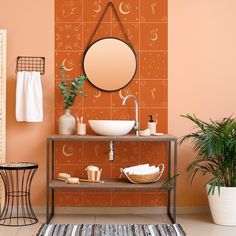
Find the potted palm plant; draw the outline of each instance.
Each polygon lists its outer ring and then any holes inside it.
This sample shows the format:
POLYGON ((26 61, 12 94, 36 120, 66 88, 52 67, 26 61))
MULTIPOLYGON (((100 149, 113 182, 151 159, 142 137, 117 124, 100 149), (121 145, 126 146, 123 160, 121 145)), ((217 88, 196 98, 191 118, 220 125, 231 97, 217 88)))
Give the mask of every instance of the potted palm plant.
POLYGON ((61 91, 61 94, 63 97, 65 114, 60 117, 59 120, 59 134, 74 134, 75 130, 75 120, 74 116, 71 115, 70 112, 69 108, 73 105, 77 96, 86 96, 86 95, 83 91, 83 85, 86 79, 87 79, 86 76, 82 75, 79 77, 74 78, 70 83, 69 79, 65 77, 65 71, 64 66, 60 66, 61 78, 62 76, 62 81, 58 83, 58 86, 61 91))
POLYGON ((196 158, 187 168, 187 172, 190 172, 192 182, 197 174, 200 174, 209 176, 209 180, 205 183, 208 194, 208 199, 212 216, 215 224, 236 226, 236 119, 231 117, 225 118, 220 121, 216 121, 210 120, 210 122, 205 122, 199 119, 194 115, 188 115, 181 116, 195 123, 197 129, 181 138, 180 144, 188 140, 191 140, 194 149, 196 153, 196 158))

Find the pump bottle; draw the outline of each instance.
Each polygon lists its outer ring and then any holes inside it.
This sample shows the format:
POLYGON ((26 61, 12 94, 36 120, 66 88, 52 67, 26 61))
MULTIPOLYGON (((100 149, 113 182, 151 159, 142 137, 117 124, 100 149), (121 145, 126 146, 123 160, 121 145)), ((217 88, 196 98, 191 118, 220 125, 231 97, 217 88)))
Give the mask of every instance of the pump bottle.
POLYGON ((153 117, 152 115, 149 115, 150 119, 148 123, 148 129, 150 129, 150 134, 155 134, 156 132, 156 126, 157 124, 158 123, 154 122, 153 117))

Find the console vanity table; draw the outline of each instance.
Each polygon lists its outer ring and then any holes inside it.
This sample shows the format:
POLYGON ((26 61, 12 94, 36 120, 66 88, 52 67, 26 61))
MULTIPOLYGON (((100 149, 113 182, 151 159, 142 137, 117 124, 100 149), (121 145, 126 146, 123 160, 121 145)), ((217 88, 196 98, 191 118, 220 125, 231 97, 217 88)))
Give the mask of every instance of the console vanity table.
POLYGON ((48 224, 54 215, 54 190, 57 189, 84 190, 152 190, 158 190, 162 189, 161 185, 167 180, 163 179, 155 183, 145 184, 132 184, 125 180, 121 179, 104 179, 105 183, 90 183, 82 182, 78 184, 67 184, 63 182, 54 179, 54 150, 55 142, 60 141, 76 141, 80 142, 87 141, 98 141, 108 142, 112 141, 114 142, 119 141, 130 142, 128 141, 143 142, 163 142, 167 143, 168 168, 166 168, 168 172, 168 179, 174 176, 173 180, 173 184, 171 188, 167 190, 168 194, 167 213, 173 224, 176 222, 176 185, 177 163, 177 138, 171 135, 153 136, 137 136, 133 135, 117 136, 106 136, 88 135, 84 136, 72 135, 52 135, 47 138, 47 161, 46 190, 46 221, 48 224))

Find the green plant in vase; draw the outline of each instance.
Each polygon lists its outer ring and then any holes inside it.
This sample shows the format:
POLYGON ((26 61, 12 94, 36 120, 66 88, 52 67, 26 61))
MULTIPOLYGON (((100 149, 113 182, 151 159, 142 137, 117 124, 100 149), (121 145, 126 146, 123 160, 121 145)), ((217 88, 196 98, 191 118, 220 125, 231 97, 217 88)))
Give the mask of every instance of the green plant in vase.
POLYGON ((210 122, 206 122, 201 120, 194 115, 192 116, 188 114, 182 117, 186 118, 195 124, 197 129, 181 138, 180 144, 190 139, 197 156, 187 168, 187 172, 191 174, 191 181, 193 181, 197 174, 208 175, 209 177, 205 184, 207 186, 208 198, 213 219, 215 223, 223 225, 232 225, 236 226, 236 148, 236 119, 231 117, 225 118, 219 121, 210 120, 210 122), (215 191, 216 188, 219 191, 215 191))
POLYGON ((69 79, 65 77, 65 70, 63 66, 60 66, 61 78, 62 76, 63 81, 59 82, 58 85, 61 91, 61 95, 63 96, 64 105, 65 103, 64 109, 67 109, 71 107, 74 103, 77 95, 85 97, 86 95, 83 91, 83 87, 84 83, 87 78, 84 74, 79 77, 74 78, 70 83, 68 83, 69 79))
POLYGON ((58 86, 61 92, 61 94, 63 98, 65 113, 64 115, 60 117, 59 122, 59 134, 74 134, 75 130, 75 119, 70 113, 70 112, 69 108, 74 105, 75 100, 77 96, 81 96, 85 97, 87 96, 83 89, 84 82, 86 81, 87 77, 84 75, 82 75, 73 79, 70 81, 65 75, 65 71, 64 66, 60 66, 61 78, 62 76, 62 81, 58 83, 58 86))

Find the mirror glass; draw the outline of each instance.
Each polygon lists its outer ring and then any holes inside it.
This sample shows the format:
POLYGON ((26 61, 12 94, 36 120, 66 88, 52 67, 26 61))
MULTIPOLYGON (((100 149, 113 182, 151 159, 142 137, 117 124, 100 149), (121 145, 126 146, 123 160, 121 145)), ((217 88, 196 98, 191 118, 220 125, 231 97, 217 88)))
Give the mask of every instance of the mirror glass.
POLYGON ((128 84, 133 78, 135 74, 137 66, 137 62, 135 53, 131 47, 125 42, 119 39, 115 38, 102 38, 95 42, 87 49, 85 53, 83 62, 84 72, 90 82, 95 86, 100 89, 107 91, 113 91, 118 90, 122 88, 128 84))

